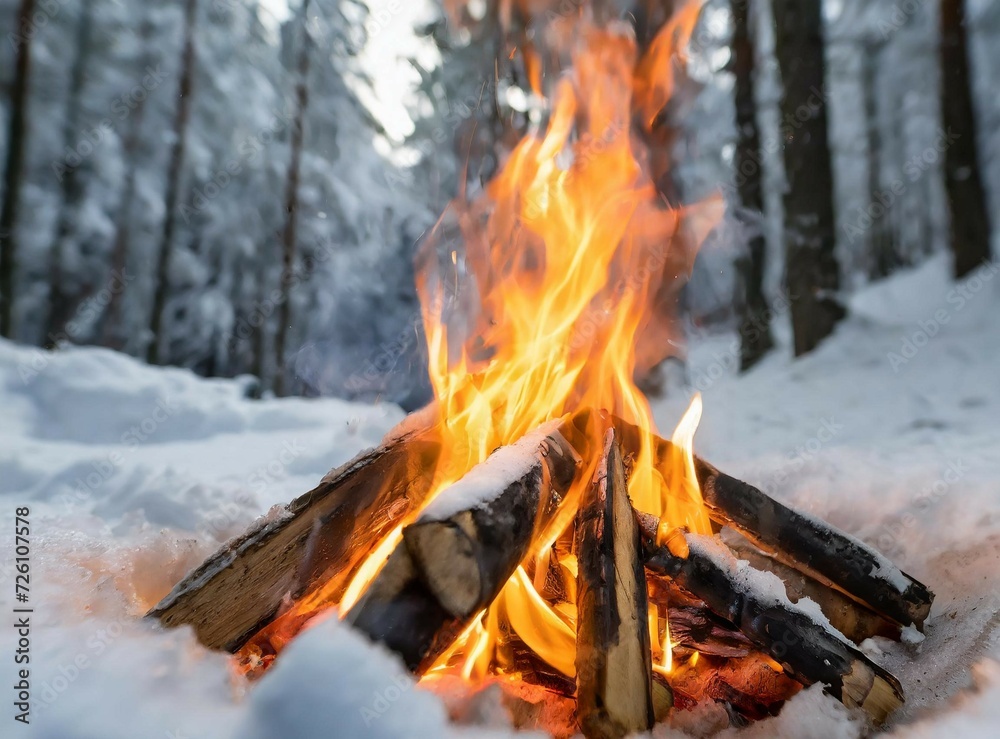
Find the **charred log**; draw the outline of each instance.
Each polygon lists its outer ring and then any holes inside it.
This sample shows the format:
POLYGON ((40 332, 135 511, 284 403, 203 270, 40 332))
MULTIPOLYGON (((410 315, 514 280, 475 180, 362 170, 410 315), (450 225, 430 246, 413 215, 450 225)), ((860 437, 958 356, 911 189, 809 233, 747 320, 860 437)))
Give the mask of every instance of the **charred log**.
POLYGON ((672 580, 650 573, 647 578, 649 601, 667 612, 670 637, 675 653, 679 650, 696 651, 702 655, 737 658, 746 656, 755 650, 754 645, 730 622, 714 614, 705 603, 679 587, 672 580))
POLYGON ((901 632, 899 624, 886 619, 865 606, 850 598, 836 588, 830 587, 769 555, 758 548, 745 537, 726 527, 721 533, 721 538, 738 559, 748 561, 755 569, 772 572, 783 581, 789 599, 795 604, 806 597, 816 603, 835 629, 855 643, 859 643, 873 636, 881 636, 899 641, 901 632))
POLYGON ((655 543, 657 521, 639 514, 646 543, 646 567, 652 571, 672 578, 678 585, 704 601, 713 612, 735 624, 754 645, 777 661, 789 675, 806 685, 824 683, 828 692, 848 706, 862 708, 876 724, 880 724, 904 701, 902 689, 897 679, 867 658, 822 619, 821 614, 814 614, 788 602, 779 580, 738 562, 729 551, 715 539, 687 534, 678 530, 661 546, 655 543))
MULTIPOLYGON (((914 625, 921 628, 930 611, 934 595, 927 587, 898 568, 876 550, 824 522, 785 506, 753 486, 722 473, 712 465, 696 457, 695 467, 704 503, 712 520, 720 526, 728 526, 746 537, 767 554, 827 586, 833 587, 881 616, 902 626, 914 625)), ((622 430, 625 449, 635 453, 639 448, 638 429, 615 418, 615 426, 622 430)), ((669 441, 658 439, 656 455, 659 460, 668 460, 672 447, 669 441)))
POLYGON ((776 715, 785 701, 801 689, 801 683, 787 676, 778 664, 758 651, 740 657, 724 658, 701 655, 675 668, 669 678, 680 708, 691 708, 708 700, 724 704, 729 712, 731 723, 738 725, 776 715))
POLYGON ((651 647, 647 620, 648 606, 640 536, 628 496, 624 465, 614 429, 610 429, 605 438, 603 458, 593 482, 582 503, 578 516, 576 548, 578 561, 577 608, 578 623, 576 664, 578 721, 586 738, 616 738, 647 731, 652 727, 654 718, 651 647))
POLYGON ((732 527, 781 561, 837 588, 847 595, 863 603, 876 612, 904 626, 913 624, 921 628, 929 613, 933 596, 926 586, 900 570, 877 551, 824 522, 789 508, 750 485, 722 473, 706 462, 697 459, 696 468, 704 502, 711 518, 720 524, 732 527))
POLYGON ((538 532, 554 517, 581 461, 558 428, 549 426, 499 450, 452 487, 442 492, 403 533, 403 538, 363 596, 347 615, 348 622, 402 656, 408 667, 419 674, 432 664, 479 612, 489 606, 526 555, 538 532))

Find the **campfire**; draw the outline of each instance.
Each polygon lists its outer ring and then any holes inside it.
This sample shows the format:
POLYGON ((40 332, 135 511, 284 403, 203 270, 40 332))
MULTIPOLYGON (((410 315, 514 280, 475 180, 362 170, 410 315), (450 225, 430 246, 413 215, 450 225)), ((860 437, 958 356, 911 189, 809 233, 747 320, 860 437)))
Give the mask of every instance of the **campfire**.
POLYGON ((645 730, 674 711, 709 702, 722 703, 735 723, 772 714, 802 686, 821 682, 834 697, 880 724, 904 700, 900 683, 855 646, 874 635, 898 638, 903 628, 922 627, 930 609, 932 593, 867 546, 719 471, 692 453, 702 400, 696 395, 669 441, 660 437, 634 374, 664 358, 670 334, 659 311, 691 269, 697 245, 719 217, 720 199, 672 209, 658 194, 646 144, 672 91, 672 66, 698 16, 694 3, 668 23, 641 58, 629 28, 595 25, 586 12, 555 18, 539 34, 547 54, 521 48, 539 101, 543 70, 564 70, 550 100, 547 127, 524 137, 480 196, 453 204, 423 247, 417 264, 435 403, 408 418, 379 445, 326 476, 318 487, 266 517, 187 576, 151 613, 168 626, 191 624, 203 644, 232 652, 242 675, 262 676, 289 642, 316 620, 336 616, 396 653, 428 689, 502 685, 519 725, 595 737, 618 737, 645 730))

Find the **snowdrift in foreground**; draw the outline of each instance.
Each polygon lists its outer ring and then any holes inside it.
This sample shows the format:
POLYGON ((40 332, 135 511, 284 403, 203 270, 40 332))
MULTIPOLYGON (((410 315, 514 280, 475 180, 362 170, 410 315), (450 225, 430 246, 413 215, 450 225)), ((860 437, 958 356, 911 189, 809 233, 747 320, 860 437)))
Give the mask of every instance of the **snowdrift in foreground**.
MULTIPOLYGON (((309 489, 329 470, 380 439, 403 415, 395 406, 364 406, 332 400, 246 401, 240 381, 206 381, 180 370, 153 369, 104 350, 80 349, 53 354, 0 342, 0 506, 4 552, 11 552, 15 507, 29 506, 31 525, 31 724, 20 733, 41 737, 353 737, 440 736, 470 730, 449 727, 440 699, 415 687, 396 658, 330 618, 303 635, 263 680, 248 688, 232 677, 226 657, 201 648, 187 629, 164 632, 140 618, 189 569, 271 507, 309 489)), ((926 638, 902 644, 870 639, 861 647, 899 675, 907 691, 908 705, 889 730, 897 737, 992 735, 1000 702, 1000 666, 996 661, 1000 595, 1000 389, 995 379, 1000 362, 1000 279, 982 274, 956 286, 948 281, 945 261, 937 260, 855 296, 851 318, 813 355, 793 363, 779 352, 746 377, 734 377, 733 337, 707 337, 694 342, 687 387, 655 408, 661 428, 672 429, 694 387, 705 392, 705 416, 697 444, 700 454, 733 473, 877 546, 938 594, 926 638)), ((844 708, 815 688, 796 696, 778 718, 726 735, 858 738, 863 728, 844 708)), ((8 555, 0 572, 0 605, 8 615, 13 605, 13 569, 8 555)), ((17 635, 10 627, 0 631, 0 654, 12 655, 17 635)), ((4 657, 3 684, 15 685, 14 665, 4 657)), ((715 718, 687 717, 677 725, 705 727, 715 718)), ((660 725, 659 737, 680 730, 660 725)))

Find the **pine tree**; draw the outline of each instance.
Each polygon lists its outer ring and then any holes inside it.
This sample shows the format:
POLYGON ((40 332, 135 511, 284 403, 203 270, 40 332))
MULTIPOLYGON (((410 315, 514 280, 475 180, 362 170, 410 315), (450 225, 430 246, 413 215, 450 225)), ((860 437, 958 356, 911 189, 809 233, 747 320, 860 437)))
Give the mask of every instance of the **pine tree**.
POLYGON ((275 342, 275 392, 280 396, 286 393, 286 343, 291 320, 291 299, 289 294, 291 281, 295 269, 299 200, 299 189, 305 118, 308 107, 309 95, 308 82, 312 44, 308 25, 309 19, 310 0, 302 0, 299 23, 300 33, 295 89, 295 110, 292 126, 289 165, 286 179, 285 204, 286 219, 282 239, 282 276, 280 282, 282 297, 278 311, 278 321, 275 342))
MULTIPOLYGON (((84 296, 86 288, 79 275, 72 275, 68 269, 68 243, 74 235, 74 227, 79 217, 84 185, 78 165, 68 162, 60 170, 60 184, 57 225, 49 257, 51 283, 48 304, 48 315, 45 327, 46 344, 50 347, 55 345, 58 337, 64 335, 66 324, 84 296)), ((63 152, 73 147, 82 127, 83 105, 93 24, 92 0, 82 0, 76 33, 74 55, 63 123, 63 152)))
POLYGON ((154 276, 155 288, 150 314, 150 334, 146 360, 152 364, 160 363, 162 356, 162 338, 165 309, 170 285, 169 276, 177 219, 177 211, 187 143, 195 62, 195 34, 199 0, 185 0, 184 43, 178 92, 178 98, 166 190, 164 223, 154 276))

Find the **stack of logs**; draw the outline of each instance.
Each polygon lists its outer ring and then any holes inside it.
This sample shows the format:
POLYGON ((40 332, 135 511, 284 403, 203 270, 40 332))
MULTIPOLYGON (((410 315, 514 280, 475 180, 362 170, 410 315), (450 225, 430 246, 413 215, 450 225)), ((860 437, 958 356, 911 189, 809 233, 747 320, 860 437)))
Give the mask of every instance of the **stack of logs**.
MULTIPOLYGON (((550 424, 501 449, 425 507, 440 447, 430 409, 407 419, 377 447, 327 475, 319 486, 229 543, 176 586, 150 613, 168 626, 191 624, 204 645, 238 653, 252 674, 262 671, 307 620, 340 602, 351 579, 373 547, 403 522, 402 539, 345 620, 399 654, 411 671, 422 675, 496 597, 520 565, 533 569, 535 561, 557 562, 560 553, 575 552, 578 572, 572 587, 560 587, 560 572, 528 572, 548 600, 575 597, 577 617, 576 649, 555 670, 511 634, 505 649, 522 678, 575 700, 577 726, 588 737, 618 737, 647 730, 670 709, 712 699, 725 705, 734 723, 773 714, 800 686, 818 683, 847 706, 859 708, 877 725, 904 701, 900 682, 854 646, 874 634, 898 638, 903 627, 923 628, 933 593, 866 545, 815 519, 792 510, 696 458, 695 469, 715 536, 696 536, 680 528, 664 533, 657 519, 633 510, 627 492, 628 471, 641 439, 637 428, 601 413, 583 412, 550 424), (667 606, 674 659, 685 664, 665 677, 653 669, 648 604, 667 606), (553 542, 555 556, 538 558, 540 542, 553 542), (575 484, 583 474, 593 474, 588 485, 575 484), (571 493, 582 497, 563 505, 571 493)), ((658 440, 657 457, 664 461, 672 452, 670 442, 658 440)))

